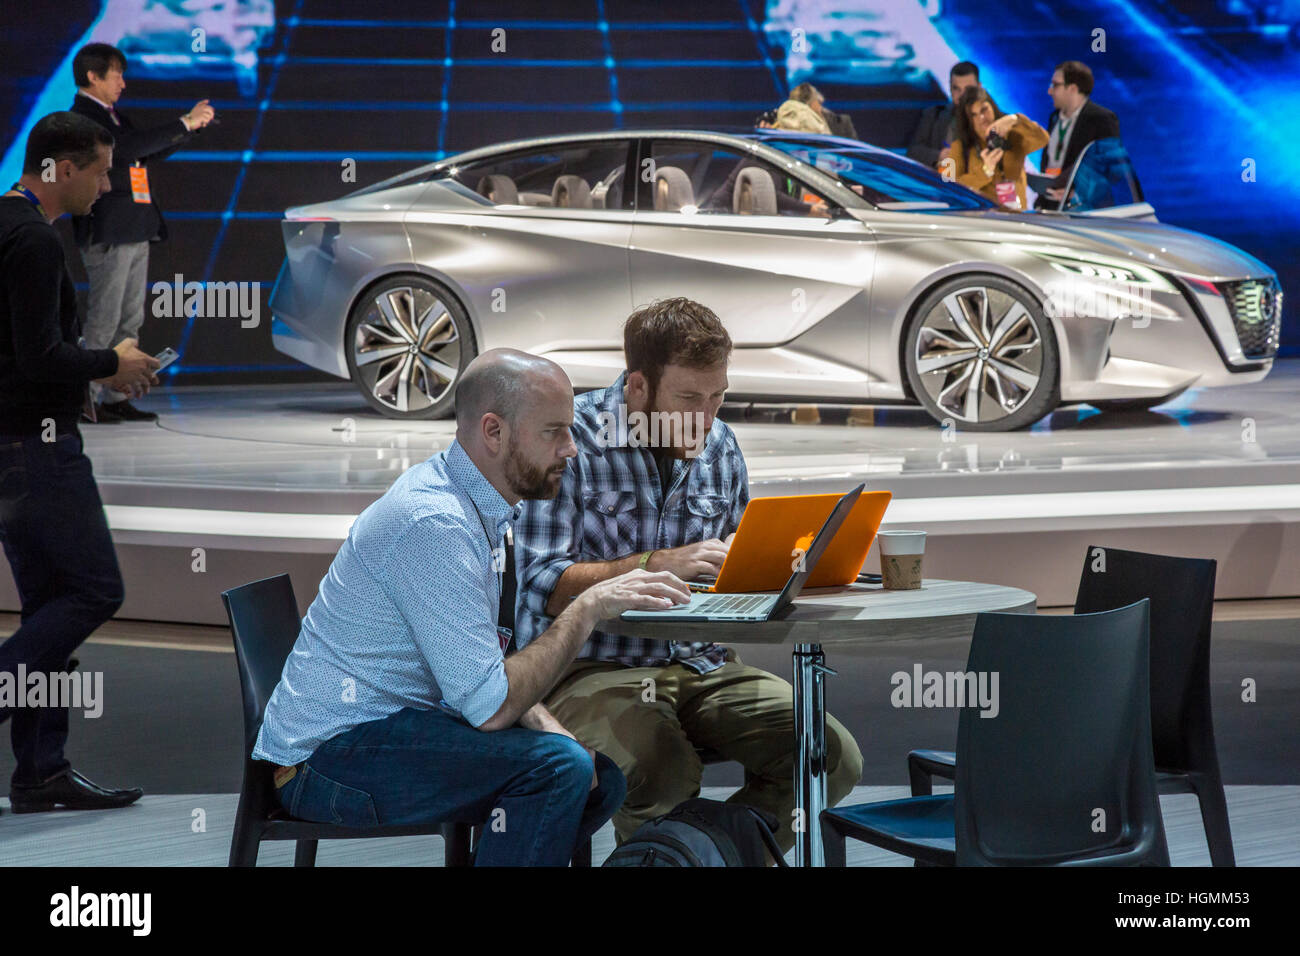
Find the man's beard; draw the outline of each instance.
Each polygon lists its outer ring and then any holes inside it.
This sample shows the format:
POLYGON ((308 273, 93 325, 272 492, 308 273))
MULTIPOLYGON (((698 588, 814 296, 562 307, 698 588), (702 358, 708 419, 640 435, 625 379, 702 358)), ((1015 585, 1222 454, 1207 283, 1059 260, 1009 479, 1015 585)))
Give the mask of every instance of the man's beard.
POLYGON ((508 448, 505 463, 505 476, 513 492, 522 499, 553 499, 559 491, 559 478, 567 465, 544 468, 536 466, 522 458, 518 453, 517 446, 512 442, 508 448))
POLYGON ((657 382, 649 396, 647 403, 647 413, 652 416, 658 415, 661 426, 658 431, 659 441, 658 452, 676 459, 687 459, 699 454, 707 434, 707 429, 696 429, 689 447, 686 440, 687 417, 693 413, 678 413, 678 419, 672 419, 670 415, 657 407, 658 387, 657 382))

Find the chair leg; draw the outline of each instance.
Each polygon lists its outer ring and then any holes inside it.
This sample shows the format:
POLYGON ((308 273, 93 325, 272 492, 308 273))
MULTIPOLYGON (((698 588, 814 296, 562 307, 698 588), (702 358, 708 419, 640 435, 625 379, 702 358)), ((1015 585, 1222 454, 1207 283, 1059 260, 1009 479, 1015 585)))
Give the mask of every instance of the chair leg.
POLYGON ((571 866, 578 868, 592 868, 592 843, 589 838, 576 848, 571 859, 571 866))
POLYGON ((846 859, 846 839, 844 833, 828 821, 827 817, 823 816, 821 822, 821 832, 823 847, 824 865, 828 868, 843 868, 847 866, 846 859))
POLYGON ((296 842, 294 862, 294 867, 315 867, 318 845, 318 841, 314 839, 309 840, 301 839, 296 842))
POLYGON ((447 824, 442 829, 445 845, 445 860, 444 865, 448 867, 467 867, 471 865, 471 825, 463 823, 447 824))
POLYGON ((256 867, 260 842, 260 829, 249 822, 244 815, 237 813, 228 862, 228 867, 256 867))
POLYGON ((1220 779, 1212 779, 1206 774, 1193 773, 1188 775, 1188 779, 1198 799, 1212 864, 1215 867, 1236 867, 1235 857, 1224 790, 1220 779))

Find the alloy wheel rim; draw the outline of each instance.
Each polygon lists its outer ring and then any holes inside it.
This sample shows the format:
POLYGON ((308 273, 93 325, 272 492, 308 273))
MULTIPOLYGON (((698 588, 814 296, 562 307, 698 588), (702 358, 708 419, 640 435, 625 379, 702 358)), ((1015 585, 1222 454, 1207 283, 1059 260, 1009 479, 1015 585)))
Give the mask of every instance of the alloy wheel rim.
POLYGON ((361 383, 375 399, 386 407, 402 413, 419 412, 439 402, 456 383, 461 359, 459 329, 446 304, 428 289, 415 286, 402 286, 384 290, 374 297, 364 318, 357 326, 353 341, 353 357, 361 383))
POLYGON ((1034 393, 1041 379, 1043 350, 1038 330, 1025 304, 1011 294, 979 285, 951 291, 923 317, 913 356, 918 376, 926 393, 943 414, 961 422, 986 423, 1005 418, 1020 409, 1034 393))

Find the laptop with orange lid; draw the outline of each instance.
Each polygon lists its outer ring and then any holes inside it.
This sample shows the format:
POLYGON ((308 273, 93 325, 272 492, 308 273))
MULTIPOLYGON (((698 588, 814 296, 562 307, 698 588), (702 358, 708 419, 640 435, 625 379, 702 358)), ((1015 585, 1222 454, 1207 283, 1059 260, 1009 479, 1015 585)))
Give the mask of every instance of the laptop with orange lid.
MULTIPOLYGON (((842 497, 836 493, 753 498, 747 506, 716 581, 707 583, 691 582, 691 590, 718 593, 735 593, 777 590, 783 586, 801 555, 806 554, 818 529, 822 527, 842 497)), ((803 586, 813 588, 852 584, 861 570, 892 495, 887 491, 862 492, 803 586)))

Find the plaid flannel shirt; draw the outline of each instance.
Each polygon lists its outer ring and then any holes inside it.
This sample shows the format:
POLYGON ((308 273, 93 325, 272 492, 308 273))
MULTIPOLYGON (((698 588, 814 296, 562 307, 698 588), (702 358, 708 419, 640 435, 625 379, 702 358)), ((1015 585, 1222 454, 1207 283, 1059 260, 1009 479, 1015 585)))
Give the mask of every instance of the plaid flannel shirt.
MULTIPOLYGON (((572 432, 579 453, 568 464, 556 499, 526 501, 514 531, 519 594, 516 613, 516 639, 519 649, 545 631, 552 621, 544 609, 563 572, 573 563, 614 560, 645 551, 672 548, 713 538, 724 538, 736 530, 750 497, 745 463, 732 429, 716 418, 701 451, 694 459, 675 460, 672 481, 665 497, 656 460, 650 448, 628 445, 624 390, 626 372, 608 388, 577 397, 572 432)), ((679 662, 702 674, 725 663, 725 649, 713 643, 662 641, 596 631, 579 652, 578 659, 612 660, 628 666, 653 666, 679 662)))

